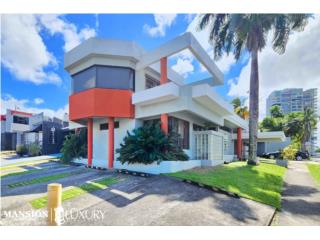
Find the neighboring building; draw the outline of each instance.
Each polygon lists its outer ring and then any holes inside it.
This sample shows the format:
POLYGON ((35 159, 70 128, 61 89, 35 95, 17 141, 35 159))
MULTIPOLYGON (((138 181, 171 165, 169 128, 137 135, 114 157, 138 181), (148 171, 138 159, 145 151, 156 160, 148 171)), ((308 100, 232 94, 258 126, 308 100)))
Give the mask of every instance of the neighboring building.
MULTIPOLYGON (((266 115, 270 117, 270 108, 275 105, 280 106, 283 113, 286 114, 293 112, 303 112, 305 107, 309 107, 316 113, 318 113, 317 102, 317 88, 310 89, 303 91, 303 88, 290 88, 288 89, 278 90, 274 91, 268 96, 266 104, 266 115)), ((317 144, 317 129, 312 131, 310 142, 310 148, 309 148, 311 155, 315 152, 317 144)))
MULTIPOLYGON (((69 99, 69 110, 71 125, 77 127, 88 127, 88 156, 87 160, 88 165, 132 169, 154 173, 171 172, 198 166, 219 164, 237 158, 243 158, 244 154, 243 150, 247 140, 242 138, 248 128, 248 122, 235 114, 232 105, 228 103, 214 91, 214 87, 223 85, 223 74, 193 36, 189 32, 178 37, 149 52, 132 42, 91 38, 65 54, 64 64, 66 69, 72 77, 71 92, 69 99), (177 164, 169 161, 164 161, 159 165, 155 164, 148 166, 121 165, 116 159, 115 149, 119 147, 127 133, 149 121, 159 121, 164 132, 176 132, 180 134, 179 144, 189 156, 191 160, 177 164), (198 60, 207 70, 212 77, 187 84, 184 78, 167 66, 167 58, 188 48, 198 60), (212 130, 206 131, 205 126, 209 122, 212 126, 212 130)), ((273 141, 281 141, 285 138, 283 132, 275 132, 271 139, 267 133, 260 133, 258 138, 273 141)))
POLYGON ((63 142, 63 140, 65 135, 69 133, 68 126, 68 122, 61 120, 57 118, 51 118, 43 114, 45 113, 33 114, 21 111, 13 110, 8 109, 6 115, 1 115, 1 150, 15 150, 17 145, 25 144, 26 145, 33 143, 36 143, 40 145, 42 150, 41 153, 44 154, 59 153, 63 142))

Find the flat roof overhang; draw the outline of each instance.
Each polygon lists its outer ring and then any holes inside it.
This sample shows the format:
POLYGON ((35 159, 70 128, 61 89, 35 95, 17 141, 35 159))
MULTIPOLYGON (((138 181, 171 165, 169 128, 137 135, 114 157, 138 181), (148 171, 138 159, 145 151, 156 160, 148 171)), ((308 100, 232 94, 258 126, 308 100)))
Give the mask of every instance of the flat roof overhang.
POLYGON ((212 78, 210 78, 210 85, 214 86, 218 85, 222 85, 224 82, 224 78, 223 74, 210 57, 207 53, 201 46, 194 36, 189 32, 177 37, 170 41, 151 51, 146 53, 141 56, 141 60, 137 64, 137 70, 145 68, 157 62, 162 58, 171 56, 180 52, 186 49, 190 50, 191 52, 196 58, 208 71, 211 74, 212 78))
MULTIPOLYGON (((280 141, 282 142, 286 140, 286 139, 285 135, 283 131, 275 131, 271 132, 258 132, 258 142, 273 142, 280 141)), ((249 138, 249 134, 248 132, 244 132, 243 134, 242 132, 242 139, 244 140, 248 140, 249 138)), ((233 139, 235 140, 237 139, 237 135, 235 134, 233 134, 233 139)))
POLYGON ((215 92, 213 90, 208 84, 202 84, 200 85, 192 86, 192 97, 195 101, 204 106, 212 111, 217 113, 223 116, 228 115, 232 115, 234 112, 232 105, 223 100, 224 99, 215 92))

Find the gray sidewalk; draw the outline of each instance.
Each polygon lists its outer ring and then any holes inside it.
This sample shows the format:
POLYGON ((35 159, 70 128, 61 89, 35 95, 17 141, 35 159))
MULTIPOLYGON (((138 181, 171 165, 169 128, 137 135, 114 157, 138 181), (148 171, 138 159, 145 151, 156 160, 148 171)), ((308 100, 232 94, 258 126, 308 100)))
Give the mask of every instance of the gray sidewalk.
POLYGON ((16 164, 20 163, 36 161, 40 160, 44 160, 53 159, 61 156, 61 154, 59 153, 56 154, 44 155, 32 157, 23 157, 19 158, 19 157, 7 159, 3 157, 1 157, 1 166, 6 166, 12 164, 16 164))
POLYGON ((284 180, 284 190, 282 196, 282 209, 279 213, 277 217, 277 225, 286 226, 293 226, 320 225, 320 188, 316 185, 314 181, 310 175, 305 162, 299 162, 291 161, 284 180))

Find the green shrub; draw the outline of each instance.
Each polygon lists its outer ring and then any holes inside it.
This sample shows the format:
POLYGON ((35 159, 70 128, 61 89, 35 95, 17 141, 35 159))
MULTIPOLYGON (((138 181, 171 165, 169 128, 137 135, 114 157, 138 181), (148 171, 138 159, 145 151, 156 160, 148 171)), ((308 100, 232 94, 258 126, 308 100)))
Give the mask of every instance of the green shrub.
POLYGON ((39 144, 35 143, 32 143, 28 145, 28 155, 31 156, 39 156, 41 152, 41 148, 39 144))
POLYGON ((26 155, 28 152, 28 148, 24 145, 17 145, 16 149, 16 153, 20 156, 26 155))
POLYGON ((79 133, 80 134, 69 134, 69 135, 65 137, 61 151, 62 154, 61 159, 64 163, 70 163, 74 158, 78 158, 81 157, 86 158, 87 156, 87 134, 86 129, 81 129, 79 133))
POLYGON ((166 135, 161 129, 159 123, 153 123, 151 124, 147 124, 139 128, 134 129, 132 133, 127 132, 127 136, 124 138, 123 143, 120 144, 120 148, 115 151, 119 154, 118 160, 122 163, 126 163, 130 164, 137 163, 150 164, 154 162, 160 163, 163 160, 183 161, 188 160, 188 156, 184 152, 178 143, 178 134, 172 134, 166 135))
POLYGON ((290 145, 284 148, 282 152, 282 155, 283 159, 288 160, 294 160, 297 152, 298 150, 294 144, 290 144, 290 145))

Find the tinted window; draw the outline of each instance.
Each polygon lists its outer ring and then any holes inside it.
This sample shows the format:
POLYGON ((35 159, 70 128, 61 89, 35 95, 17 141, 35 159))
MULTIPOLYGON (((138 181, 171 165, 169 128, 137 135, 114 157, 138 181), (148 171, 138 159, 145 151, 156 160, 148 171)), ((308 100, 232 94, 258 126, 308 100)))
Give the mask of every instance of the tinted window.
POLYGON ((100 88, 121 89, 127 89, 134 90, 134 70, 127 68, 123 67, 101 66, 93 66, 80 72, 72 76, 72 85, 73 93, 75 93, 92 88, 100 88))
POLYGON ((134 77, 133 70, 128 68, 113 67, 97 66, 97 87, 103 88, 120 89, 129 89, 133 90, 134 77))
MULTIPOLYGON (((100 130, 108 130, 108 123, 102 123, 104 124, 100 124, 100 130)), ((114 121, 114 126, 115 130, 117 128, 119 128, 119 122, 117 121, 115 123, 114 121)))
POLYGON ((188 122, 184 120, 173 117, 169 117, 168 122, 168 127, 169 133, 171 132, 175 133, 179 135, 178 143, 176 143, 184 149, 189 149, 189 122, 188 122))
POLYGON ((29 118, 25 117, 15 116, 13 116, 13 123, 15 123, 27 125, 29 124, 29 118))
POLYGON ((96 84, 95 85, 96 75, 96 71, 95 67, 91 67, 72 76, 73 80, 73 84, 72 89, 73 87, 73 93, 81 92, 82 91, 87 89, 94 88, 96 84))

